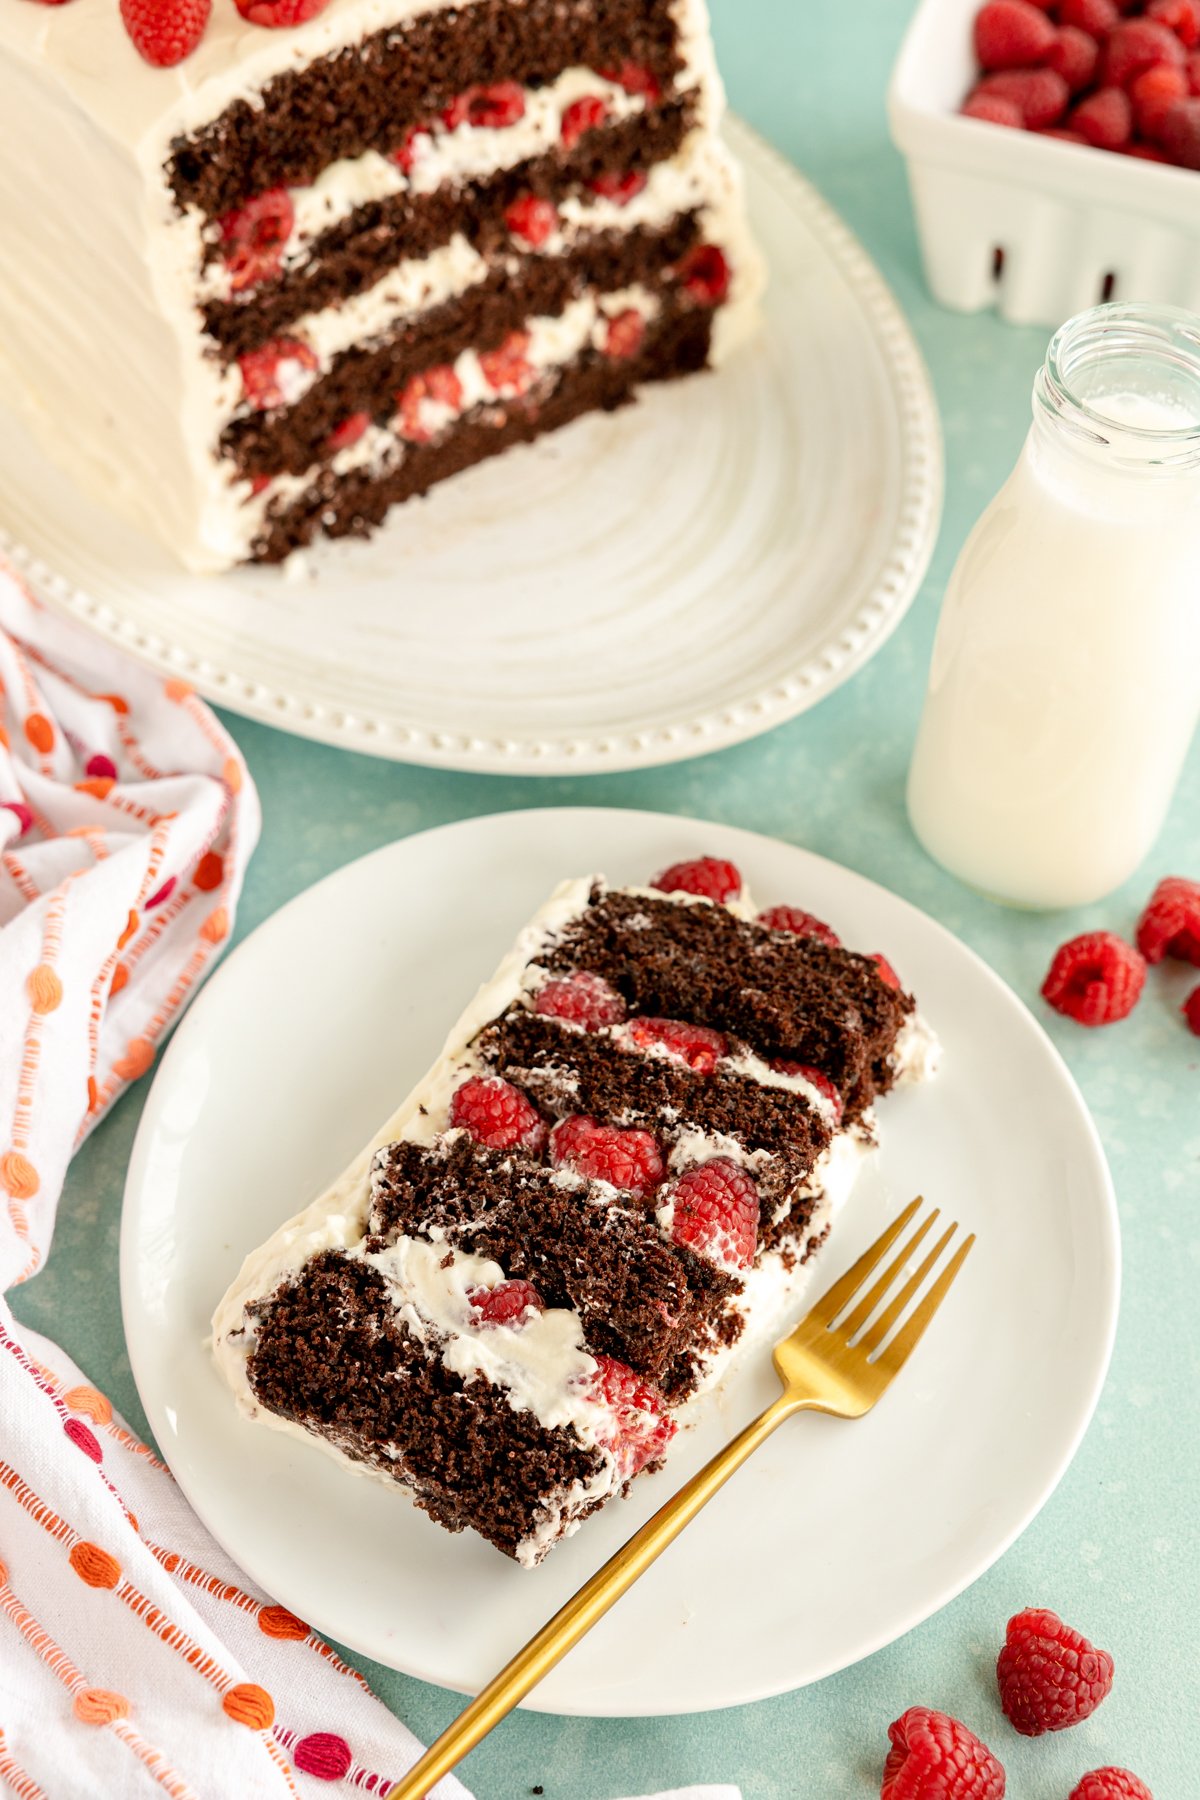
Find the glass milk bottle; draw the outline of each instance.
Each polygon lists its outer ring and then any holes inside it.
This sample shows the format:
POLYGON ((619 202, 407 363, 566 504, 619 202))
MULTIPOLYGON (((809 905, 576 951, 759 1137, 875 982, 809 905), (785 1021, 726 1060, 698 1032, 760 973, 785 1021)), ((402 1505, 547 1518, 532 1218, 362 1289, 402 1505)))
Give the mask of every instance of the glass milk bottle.
POLYGON ((912 827, 930 854, 963 881, 997 899, 1037 909, 1076 906, 1098 900, 1125 880, 1148 852, 1160 829, 1200 711, 1200 316, 1167 307, 1110 304, 1081 314, 1057 331, 1034 386, 1032 427, 1012 476, 976 525, 955 567, 943 604, 907 794, 912 827))

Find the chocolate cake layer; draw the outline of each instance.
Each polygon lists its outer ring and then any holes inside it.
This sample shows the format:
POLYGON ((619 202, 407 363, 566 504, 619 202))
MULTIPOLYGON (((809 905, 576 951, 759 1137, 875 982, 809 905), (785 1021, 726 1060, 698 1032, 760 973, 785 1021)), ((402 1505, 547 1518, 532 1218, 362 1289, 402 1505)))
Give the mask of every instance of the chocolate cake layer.
POLYGON ((536 1526, 540 1501, 553 1489, 593 1477, 603 1464, 598 1452, 583 1448, 572 1431, 546 1429, 530 1412, 513 1409, 503 1392, 480 1380, 467 1384, 407 1331, 381 1274, 361 1261, 329 1250, 316 1256, 263 1306, 246 1372, 255 1397, 263 1406, 322 1435, 347 1454, 413 1486, 417 1504, 453 1532, 471 1526, 510 1556, 536 1526))
POLYGON ((174 144, 167 175, 179 206, 196 205, 209 217, 220 216, 266 188, 310 183, 328 163, 373 149, 386 153, 400 145, 410 127, 435 116, 457 96, 481 81, 512 81, 526 87, 549 83, 574 65, 609 70, 630 60, 651 70, 665 93, 681 67, 670 0, 526 0, 475 0, 421 16, 401 27, 389 27, 344 50, 272 79, 252 103, 238 100, 209 125, 174 144))
POLYGON ((634 116, 588 134, 572 153, 555 151, 487 177, 444 186, 425 194, 402 194, 365 204, 317 238, 304 262, 230 299, 208 302, 202 309, 207 332, 229 357, 243 354, 284 331, 294 321, 368 289, 399 261, 424 256, 461 234, 486 259, 516 250, 504 214, 515 199, 528 193, 557 202, 572 194, 588 195, 588 184, 600 177, 644 170, 676 154, 692 124, 691 101, 682 101, 644 116, 634 116))
MULTIPOLYGON (((709 312, 690 310, 674 314, 649 331, 641 355, 617 361, 591 351, 564 370, 548 399, 531 394, 519 401, 505 401, 465 416, 447 433, 429 444, 407 446, 402 463, 383 473, 362 470, 339 477, 327 468, 297 500, 268 508, 264 528, 254 546, 254 560, 277 563, 319 534, 335 537, 366 534, 381 523, 391 506, 426 493, 432 486, 519 443, 528 443, 594 410, 611 411, 633 399, 635 386, 703 370, 708 362, 712 320, 709 312)), ((352 397, 345 410, 357 410, 352 397)))
POLYGON ((892 1082, 887 1060, 912 1000, 886 985, 872 959, 784 932, 766 932, 720 908, 612 893, 602 895, 568 930, 545 962, 553 970, 586 969, 612 980, 636 1012, 686 1018, 743 1038, 760 1056, 812 1065, 831 1077, 842 1095, 847 1118, 853 1120, 892 1082))
POLYGON ((664 1239, 651 1216, 597 1199, 594 1188, 564 1186, 552 1169, 509 1152, 487 1151, 462 1138, 441 1151, 401 1141, 381 1150, 372 1169, 372 1202, 367 1249, 374 1251, 399 1235, 432 1237, 499 1263, 507 1277, 530 1280, 548 1307, 573 1309, 581 1317, 588 1349, 604 1351, 660 1384, 666 1369, 675 1368, 676 1382, 667 1399, 681 1398, 678 1371, 684 1370, 695 1385, 691 1354, 736 1284, 707 1260, 664 1239))
POLYGON ((832 1138, 830 1126, 802 1094, 717 1069, 711 1074, 698 1073, 678 1059, 620 1049, 610 1038, 565 1027, 557 1021, 520 1008, 510 1011, 481 1037, 479 1048, 499 1074, 526 1091, 544 1113, 556 1118, 579 1112, 651 1129, 660 1136, 694 1130, 735 1139, 749 1152, 766 1149, 776 1160, 774 1192, 807 1175, 832 1138))
MULTIPOLYGON (((245 475, 303 474, 312 466, 333 429, 353 412, 366 411, 382 422, 394 414, 397 396, 409 379, 440 364, 452 363, 466 346, 485 351, 497 348, 532 317, 557 316, 572 298, 589 289, 603 295, 636 284, 672 293, 669 272, 698 241, 699 229, 695 215, 682 215, 663 230, 599 233, 563 257, 521 258, 515 272, 499 266, 483 281, 453 299, 407 319, 382 342, 354 346, 334 358, 329 369, 294 405, 269 412, 249 412, 234 418, 221 436, 221 448, 245 475)), ((708 315, 704 312, 703 336, 708 343, 708 315)))

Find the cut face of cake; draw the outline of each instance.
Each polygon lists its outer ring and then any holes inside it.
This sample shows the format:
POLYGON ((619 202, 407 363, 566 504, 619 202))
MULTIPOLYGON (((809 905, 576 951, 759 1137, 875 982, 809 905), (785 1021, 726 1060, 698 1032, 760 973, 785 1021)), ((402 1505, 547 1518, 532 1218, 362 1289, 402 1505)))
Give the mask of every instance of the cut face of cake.
POLYGON ((150 67, 126 37, 115 0, 75 0, 66 8, 9 4, 0 12, 0 63, 6 126, 0 148, 6 279, 0 287, 0 346, 7 396, 20 400, 58 463, 199 570, 283 557, 318 534, 364 533, 391 507, 468 466, 590 412, 622 405, 640 385, 715 365, 753 325, 762 267, 743 223, 738 176, 716 135, 724 105, 702 0, 335 0, 303 25, 267 31, 222 3, 197 49, 175 69, 150 67))
POLYGON ((320 1198, 248 1258, 212 1322, 216 1360, 245 1411, 261 1422, 311 1438, 359 1470, 408 1486, 420 1506, 453 1531, 471 1527, 526 1566, 663 1455, 677 1427, 675 1409, 721 1374, 752 1321, 775 1325, 873 1141, 873 1102, 896 1082, 931 1073, 936 1044, 886 966, 810 934, 790 908, 787 925, 759 922, 739 881, 721 903, 702 864, 670 874, 702 892, 611 887, 597 877, 565 883, 522 933, 516 947, 458 1022, 434 1068, 348 1171, 320 1198))

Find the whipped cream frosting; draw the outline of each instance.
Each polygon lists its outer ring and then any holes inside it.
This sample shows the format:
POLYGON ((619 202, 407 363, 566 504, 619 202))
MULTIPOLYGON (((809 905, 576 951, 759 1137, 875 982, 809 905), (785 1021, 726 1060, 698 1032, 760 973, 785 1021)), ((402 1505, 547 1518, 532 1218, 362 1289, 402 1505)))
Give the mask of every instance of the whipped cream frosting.
MULTIPOLYGON (((605 1445, 604 1409, 589 1393, 588 1378, 597 1365, 585 1348, 582 1320, 570 1309, 547 1309, 516 1328, 479 1325, 467 1298, 471 1288, 491 1288, 505 1277, 498 1264, 447 1245, 435 1228, 426 1239, 401 1236, 381 1251, 367 1253, 364 1242, 371 1203, 371 1166, 379 1149, 401 1138, 420 1144, 454 1140, 448 1125, 451 1097, 464 1080, 486 1068, 473 1043, 482 1030, 516 1002, 530 1002, 547 977, 537 959, 585 912, 598 876, 565 881, 521 932, 512 950, 457 1020, 438 1059, 411 1094, 329 1189, 247 1258, 212 1320, 212 1346, 217 1365, 246 1415, 319 1446, 360 1474, 388 1476, 355 1459, 336 1444, 259 1406, 249 1383, 247 1365, 256 1340, 250 1306, 267 1298, 313 1256, 329 1248, 365 1260, 383 1274, 407 1328, 464 1378, 483 1377, 501 1390, 515 1410, 529 1410, 547 1427, 573 1426, 582 1443, 601 1452, 601 1470, 593 1479, 548 1497, 537 1532, 520 1547, 519 1560, 534 1564, 575 1513, 623 1485, 624 1475, 605 1445)), ((776 1326, 808 1278, 789 1245, 764 1254, 750 1271, 731 1268, 743 1283, 737 1309, 754 1325, 753 1337, 744 1332, 735 1352, 776 1326)), ((803 1190, 820 1195, 807 1235, 817 1237, 851 1191, 863 1160, 875 1145, 873 1119, 868 1115, 847 1131, 836 1131, 803 1190)), ((673 1174, 715 1155, 730 1156, 751 1168, 769 1159, 769 1152, 749 1152, 733 1138, 688 1129, 672 1136, 668 1167, 673 1174)), ((910 1021, 896 1047, 898 1078, 917 1080, 932 1072, 937 1041, 927 1023, 910 1021)), ((563 1168, 555 1173, 561 1185, 586 1191, 595 1202, 623 1203, 624 1195, 563 1168)), ((717 1346, 702 1364, 701 1391, 719 1380, 735 1351, 717 1346)), ((776 1074, 751 1056, 736 1061, 740 1073, 764 1073, 808 1096, 809 1083, 776 1074)), ((757 916, 751 895, 745 890, 728 908, 746 919, 757 916)), ((669 1187, 657 1215, 661 1230, 670 1234, 672 1211, 669 1187)), ((622 894, 664 900, 657 889, 622 888, 622 894)), ((673 904, 708 906, 706 899, 675 893, 673 904)), ((776 1215, 782 1217, 798 1195, 793 1189, 776 1215)), ((814 1103, 829 1105, 814 1087, 814 1103)))

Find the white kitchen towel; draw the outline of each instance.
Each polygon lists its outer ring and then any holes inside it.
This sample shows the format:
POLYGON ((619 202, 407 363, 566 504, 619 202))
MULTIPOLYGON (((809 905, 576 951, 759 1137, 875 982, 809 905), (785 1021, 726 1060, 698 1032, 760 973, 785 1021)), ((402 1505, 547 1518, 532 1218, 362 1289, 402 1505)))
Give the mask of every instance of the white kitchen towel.
MULTIPOLYGON (((58 1348, 19 1326, 0 1298, 0 1787, 27 1800, 134 1800, 164 1792, 175 1800, 274 1800, 274 1796, 384 1792, 420 1754, 417 1740, 303 1622, 252 1589, 191 1513, 168 1472, 125 1426, 107 1399, 58 1348)), ((0 564, 0 1294, 35 1273, 47 1255, 65 1172, 73 1150, 129 1082, 146 1072, 160 1042, 228 940, 247 862, 259 833, 258 799, 236 746, 187 683, 149 672, 37 603, 10 570, 0 564)), ((451 1779, 437 1795, 466 1795, 451 1779)))

